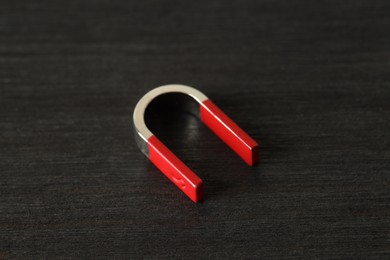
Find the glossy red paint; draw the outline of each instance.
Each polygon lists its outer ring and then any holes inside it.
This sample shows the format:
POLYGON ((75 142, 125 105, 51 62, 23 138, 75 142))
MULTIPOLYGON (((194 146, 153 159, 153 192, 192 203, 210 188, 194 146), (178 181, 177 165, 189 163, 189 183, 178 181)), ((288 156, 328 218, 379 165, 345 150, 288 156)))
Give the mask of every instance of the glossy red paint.
MULTIPOLYGON (((259 145, 224 113, 210 100, 207 99, 199 104, 201 120, 248 164, 252 166, 258 163, 259 157, 259 145)), ((147 141, 148 147, 148 156, 155 166, 194 202, 202 201, 204 196, 203 181, 175 155, 153 134, 147 141)))
POLYGON ((259 157, 259 147, 258 143, 247 134, 235 123, 215 105, 210 99, 206 100, 200 105, 201 119, 215 134, 219 137, 232 149, 244 160, 247 164, 252 166, 258 163, 259 157))
POLYGON ((176 156, 154 135, 148 139, 149 154, 149 158, 157 168, 161 171, 180 189, 193 201, 196 202, 202 201, 204 193, 203 190, 203 183, 201 179, 191 170, 176 156))

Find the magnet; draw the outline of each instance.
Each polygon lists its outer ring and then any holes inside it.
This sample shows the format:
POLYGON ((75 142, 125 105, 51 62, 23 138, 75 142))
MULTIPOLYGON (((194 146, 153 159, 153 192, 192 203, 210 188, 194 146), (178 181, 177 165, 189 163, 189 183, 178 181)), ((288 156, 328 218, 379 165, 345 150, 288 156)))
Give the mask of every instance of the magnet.
POLYGON ((204 196, 203 181, 176 156, 149 130, 145 122, 145 112, 149 104, 159 96, 171 93, 178 93, 189 96, 196 101, 196 105, 194 113, 198 114, 202 122, 206 125, 250 166, 257 164, 259 159, 259 144, 247 134, 215 105, 210 99, 197 89, 183 85, 171 84, 158 87, 150 91, 141 98, 134 109, 133 120, 134 133, 136 142, 141 151, 145 154, 156 167, 194 202, 202 201, 204 196))

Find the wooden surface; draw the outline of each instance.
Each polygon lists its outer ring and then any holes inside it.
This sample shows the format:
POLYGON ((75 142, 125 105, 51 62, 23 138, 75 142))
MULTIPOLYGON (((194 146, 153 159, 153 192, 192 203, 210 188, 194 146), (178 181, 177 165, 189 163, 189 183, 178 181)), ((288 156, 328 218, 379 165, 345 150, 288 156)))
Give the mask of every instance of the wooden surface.
POLYGON ((153 258, 223 258, 390 259, 390 1, 168 1, 26 1, 0 1, 0 258, 153 258), (261 143, 259 167, 250 168, 195 118, 186 115, 160 116, 156 122, 156 134, 205 181, 205 202, 195 205, 146 159, 135 145, 131 131, 132 111, 139 98, 150 89, 168 83, 181 83, 196 87, 207 95, 245 130, 261 143))

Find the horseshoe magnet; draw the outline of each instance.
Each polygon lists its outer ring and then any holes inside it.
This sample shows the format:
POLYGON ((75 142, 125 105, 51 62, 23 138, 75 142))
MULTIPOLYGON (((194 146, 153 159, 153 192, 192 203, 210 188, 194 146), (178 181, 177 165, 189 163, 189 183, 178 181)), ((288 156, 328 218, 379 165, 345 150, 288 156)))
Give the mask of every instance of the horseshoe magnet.
POLYGON ((198 202, 203 200, 204 192, 202 180, 176 156, 149 130, 145 122, 145 112, 149 104, 155 99, 160 96, 173 93, 187 95, 196 101, 196 106, 193 112, 199 116, 202 122, 206 125, 221 139, 245 161, 248 165, 252 166, 257 163, 259 158, 258 143, 254 140, 226 115, 206 96, 201 92, 194 88, 183 85, 165 85, 154 89, 150 91, 141 98, 134 109, 133 118, 134 133, 136 142, 141 151, 145 154, 156 167, 193 201, 198 202))

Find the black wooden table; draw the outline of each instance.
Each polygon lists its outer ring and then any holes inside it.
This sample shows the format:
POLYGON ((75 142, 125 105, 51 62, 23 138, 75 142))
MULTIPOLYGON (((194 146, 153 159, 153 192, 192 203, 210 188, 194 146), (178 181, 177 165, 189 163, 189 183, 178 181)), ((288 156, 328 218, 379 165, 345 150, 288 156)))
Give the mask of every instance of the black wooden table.
POLYGON ((6 1, 0 3, 0 258, 168 258, 308 258, 390 259, 390 5, 389 1, 187 1, 6 1), (131 130, 133 108, 140 97, 152 88, 169 83, 180 83, 196 87, 207 95, 246 131, 260 142, 260 165, 250 168, 194 117, 183 114, 160 116, 156 122, 156 135, 205 181, 205 202, 194 204, 144 157, 135 144, 131 130))

